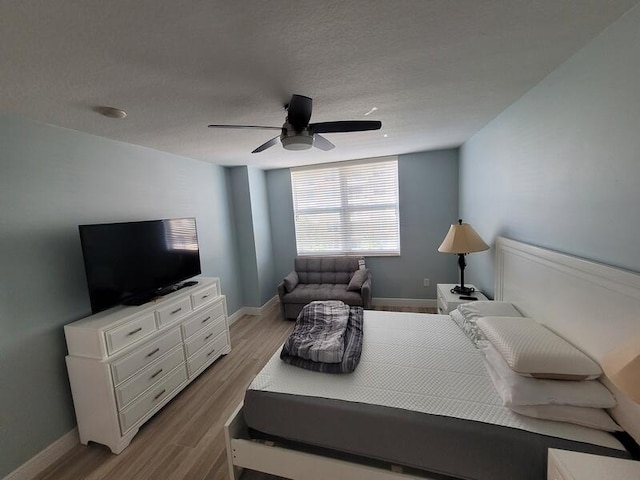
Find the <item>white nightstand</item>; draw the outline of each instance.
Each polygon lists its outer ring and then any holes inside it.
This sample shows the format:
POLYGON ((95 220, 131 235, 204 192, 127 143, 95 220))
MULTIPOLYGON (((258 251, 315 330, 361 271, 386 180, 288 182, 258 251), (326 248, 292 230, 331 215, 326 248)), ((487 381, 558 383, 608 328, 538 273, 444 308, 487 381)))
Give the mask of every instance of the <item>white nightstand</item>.
POLYGON ((640 476, 640 462, 635 461, 556 449, 549 449, 548 454, 548 480, 600 480, 605 479, 628 480, 637 480, 640 476))
MULTIPOLYGON (((456 308, 461 304, 470 302, 467 300, 460 299, 460 295, 458 294, 451 293, 451 289, 453 289, 456 284, 437 284, 437 306, 439 314, 447 314, 456 308)), ((479 300, 489 300, 482 293, 476 290, 470 296, 476 297, 479 300)), ((465 286, 475 288, 475 285, 465 284, 465 286)))

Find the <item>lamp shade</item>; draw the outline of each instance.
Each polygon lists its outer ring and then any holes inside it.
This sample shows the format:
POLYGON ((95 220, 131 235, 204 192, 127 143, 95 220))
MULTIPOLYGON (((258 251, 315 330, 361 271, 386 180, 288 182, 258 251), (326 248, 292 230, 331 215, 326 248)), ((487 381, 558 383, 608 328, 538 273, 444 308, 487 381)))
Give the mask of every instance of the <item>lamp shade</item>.
POLYGON ((601 365, 606 375, 615 386, 631 398, 635 403, 640 403, 640 335, 634 337, 617 348, 605 354, 602 360, 601 365))
POLYGON ((438 249, 439 252, 444 253, 464 254, 469 253, 484 251, 490 248, 477 233, 468 223, 463 223, 460 219, 459 224, 452 224, 446 236, 438 249))

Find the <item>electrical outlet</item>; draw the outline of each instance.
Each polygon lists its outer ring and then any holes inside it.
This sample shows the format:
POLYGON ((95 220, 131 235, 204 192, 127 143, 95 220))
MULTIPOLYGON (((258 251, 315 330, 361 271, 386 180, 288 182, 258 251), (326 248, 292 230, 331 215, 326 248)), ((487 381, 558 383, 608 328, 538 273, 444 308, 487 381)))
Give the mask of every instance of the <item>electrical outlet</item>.
POLYGON ((423 285, 424 287, 428 287, 430 284, 430 279, 428 278, 424 278, 423 281, 423 285))

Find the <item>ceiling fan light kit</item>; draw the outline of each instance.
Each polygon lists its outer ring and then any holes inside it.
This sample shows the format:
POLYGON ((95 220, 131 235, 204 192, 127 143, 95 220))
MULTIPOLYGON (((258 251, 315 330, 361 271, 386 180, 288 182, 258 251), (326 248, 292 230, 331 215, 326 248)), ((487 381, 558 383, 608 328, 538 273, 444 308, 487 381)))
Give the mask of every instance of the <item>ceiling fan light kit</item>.
POLYGON ((306 150, 311 149, 314 143, 313 136, 303 135, 297 135, 295 136, 283 136, 281 139, 282 146, 287 150, 296 151, 306 150))
POLYGON ((268 129, 281 129, 281 134, 267 141, 251 152, 259 153, 280 142, 285 149, 294 151, 309 150, 312 146, 324 151, 332 150, 336 146, 319 133, 340 133, 376 130, 380 129, 382 125, 380 121, 342 121, 322 122, 313 124, 309 123, 312 111, 312 99, 306 96, 293 94, 289 103, 285 106, 287 116, 282 127, 243 125, 221 125, 213 124, 208 126, 212 128, 268 129))

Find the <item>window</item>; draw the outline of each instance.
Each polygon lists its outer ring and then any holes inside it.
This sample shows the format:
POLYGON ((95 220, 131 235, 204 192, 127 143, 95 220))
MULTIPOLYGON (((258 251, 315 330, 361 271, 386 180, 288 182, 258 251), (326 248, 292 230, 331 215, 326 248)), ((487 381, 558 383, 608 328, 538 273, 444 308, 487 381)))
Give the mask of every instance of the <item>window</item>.
POLYGON ((398 197, 397 157, 380 158, 296 168, 291 169, 291 174, 297 249, 298 255, 330 254, 373 255, 400 255, 398 197))

